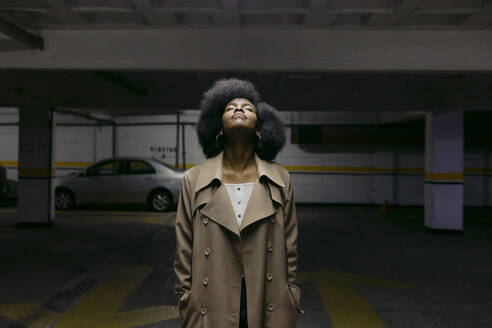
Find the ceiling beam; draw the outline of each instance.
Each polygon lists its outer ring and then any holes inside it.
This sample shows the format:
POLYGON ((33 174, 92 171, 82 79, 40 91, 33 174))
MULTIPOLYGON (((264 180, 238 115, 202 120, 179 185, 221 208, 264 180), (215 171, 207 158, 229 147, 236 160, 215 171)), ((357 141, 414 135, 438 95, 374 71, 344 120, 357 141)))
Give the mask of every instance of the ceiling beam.
POLYGON ((76 25, 88 25, 88 21, 72 10, 72 7, 63 0, 42 0, 46 3, 51 6, 54 10, 50 12, 60 21, 65 24, 76 25))
POLYGON ((393 15, 382 15, 376 16, 374 15, 369 18, 366 23, 367 26, 375 27, 384 26, 390 26, 395 25, 408 15, 414 11, 423 0, 403 0, 397 8, 395 8, 393 15))
POLYGON ((220 26, 234 26, 236 27, 240 25, 239 9, 238 0, 221 0, 220 2, 222 6, 222 10, 220 14, 212 15, 212 20, 215 25, 220 26))
POLYGON ((171 12, 167 13, 157 13, 155 8, 149 0, 132 0, 139 13, 143 16, 148 25, 178 25, 178 22, 174 13, 171 12))
POLYGON ((481 70, 492 71, 492 31, 364 31, 360 32, 307 29, 302 30, 228 29, 156 29, 132 30, 43 30, 43 37, 49 50, 40 54, 32 51, 17 52, 14 56, 9 52, 0 52, 0 68, 8 69, 99 69, 103 70, 140 69, 219 71, 256 71, 260 70, 283 71, 308 71, 409 70, 459 71, 466 70, 481 70))
POLYGON ((98 71, 91 73, 99 79, 108 82, 112 85, 121 88, 125 90, 129 93, 137 96, 141 98, 145 98, 148 94, 147 90, 124 78, 122 74, 118 72, 98 71))
MULTIPOLYGON (((492 13, 492 4, 487 5, 480 9, 480 11, 470 16, 460 23, 458 26, 463 27, 470 27, 474 26, 481 25, 482 22, 484 18, 489 20, 490 22, 490 16, 492 13)), ((487 24, 488 25, 491 23, 487 24)))
POLYGON ((327 5, 328 0, 312 0, 309 9, 305 16, 304 20, 303 25, 307 27, 315 27, 313 26, 322 27, 327 27, 331 26, 337 21, 338 15, 334 13, 328 14, 323 12, 327 5))
POLYGON ((0 32, 1 32, 10 37, 25 44, 34 49, 38 49, 43 50, 44 48, 44 40, 40 37, 22 29, 16 25, 12 23, 6 19, 0 14, 0 32))

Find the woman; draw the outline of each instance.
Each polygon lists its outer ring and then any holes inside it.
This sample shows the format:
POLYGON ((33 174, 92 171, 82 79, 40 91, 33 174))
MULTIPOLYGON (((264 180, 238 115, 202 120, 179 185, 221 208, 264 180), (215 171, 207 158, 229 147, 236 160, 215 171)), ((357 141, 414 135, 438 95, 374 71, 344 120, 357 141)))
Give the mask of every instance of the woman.
POLYGON ((300 307, 300 290, 295 284, 297 264, 297 221, 293 193, 288 172, 280 165, 272 161, 285 143, 285 132, 283 123, 275 109, 260 101, 259 94, 250 82, 237 79, 218 80, 204 95, 200 104, 201 112, 197 127, 199 141, 207 158, 205 162, 192 168, 185 173, 178 203, 176 223, 176 250, 174 266, 176 277, 175 288, 179 295, 178 310, 183 327, 200 328, 247 327, 252 328, 275 327, 284 328, 295 327, 297 313, 303 313, 300 307))

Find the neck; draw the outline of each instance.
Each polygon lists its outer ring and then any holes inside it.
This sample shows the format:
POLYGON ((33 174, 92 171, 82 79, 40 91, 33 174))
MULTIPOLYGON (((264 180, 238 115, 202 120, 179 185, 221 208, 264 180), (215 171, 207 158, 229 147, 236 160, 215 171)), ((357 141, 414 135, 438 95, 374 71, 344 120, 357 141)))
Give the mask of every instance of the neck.
POLYGON ((254 160, 254 144, 248 144, 241 142, 232 145, 229 143, 224 144, 223 164, 224 168, 229 169, 236 172, 243 172, 249 168, 255 165, 254 160))

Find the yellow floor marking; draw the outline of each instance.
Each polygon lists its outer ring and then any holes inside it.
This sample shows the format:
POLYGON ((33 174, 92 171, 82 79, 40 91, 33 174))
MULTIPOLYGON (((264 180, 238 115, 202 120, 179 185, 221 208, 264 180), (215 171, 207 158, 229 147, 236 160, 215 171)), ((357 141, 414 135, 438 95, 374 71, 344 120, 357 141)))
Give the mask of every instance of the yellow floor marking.
POLYGON ((353 285, 355 283, 379 286, 389 288, 399 288, 404 289, 411 288, 415 288, 414 284, 391 281, 328 270, 317 271, 304 273, 299 274, 297 281, 299 284, 311 282, 315 284, 325 309, 330 317, 332 324, 334 328, 356 328, 360 327, 369 328, 388 328, 371 306, 366 299, 364 299, 353 285))
POLYGON ((0 315, 21 323, 25 326, 29 328, 34 328, 49 327, 58 315, 54 312, 41 308, 38 304, 32 303, 21 303, 17 304, 8 304, 0 306, 0 315))
POLYGON ((159 218, 161 219, 153 218, 145 218, 141 219, 141 223, 142 222, 154 224, 161 224, 170 226, 174 227, 175 225, 175 219, 173 218, 167 219, 169 218, 159 218))
POLYGON ((64 328, 128 328, 146 325, 162 321, 178 318, 177 308, 173 306, 158 306, 139 309, 126 312, 119 312, 131 296, 152 271, 153 267, 143 266, 122 267, 107 279, 90 291, 70 310, 62 315, 43 309, 39 305, 31 303, 0 305, 0 315, 31 328, 45 327, 64 328))
POLYGON ((108 279, 92 290, 53 326, 56 328, 80 328, 85 327, 89 328, 106 327, 131 327, 145 325, 178 317, 175 306, 166 306, 156 307, 123 313, 117 313, 123 307, 129 298, 143 281, 152 271, 153 267, 138 266, 140 267, 125 267, 111 275, 108 279))

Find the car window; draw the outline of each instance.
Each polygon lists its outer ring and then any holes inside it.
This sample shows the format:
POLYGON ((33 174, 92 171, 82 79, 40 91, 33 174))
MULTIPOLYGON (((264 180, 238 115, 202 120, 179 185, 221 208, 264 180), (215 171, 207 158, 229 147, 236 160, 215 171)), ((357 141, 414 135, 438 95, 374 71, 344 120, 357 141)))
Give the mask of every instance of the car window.
POLYGON ((155 173, 155 171, 153 167, 147 163, 142 161, 129 161, 128 164, 128 174, 150 174, 155 173))
POLYGON ((113 175, 117 174, 119 161, 107 161, 92 167, 87 170, 87 175, 99 175, 97 176, 106 175, 113 175))

